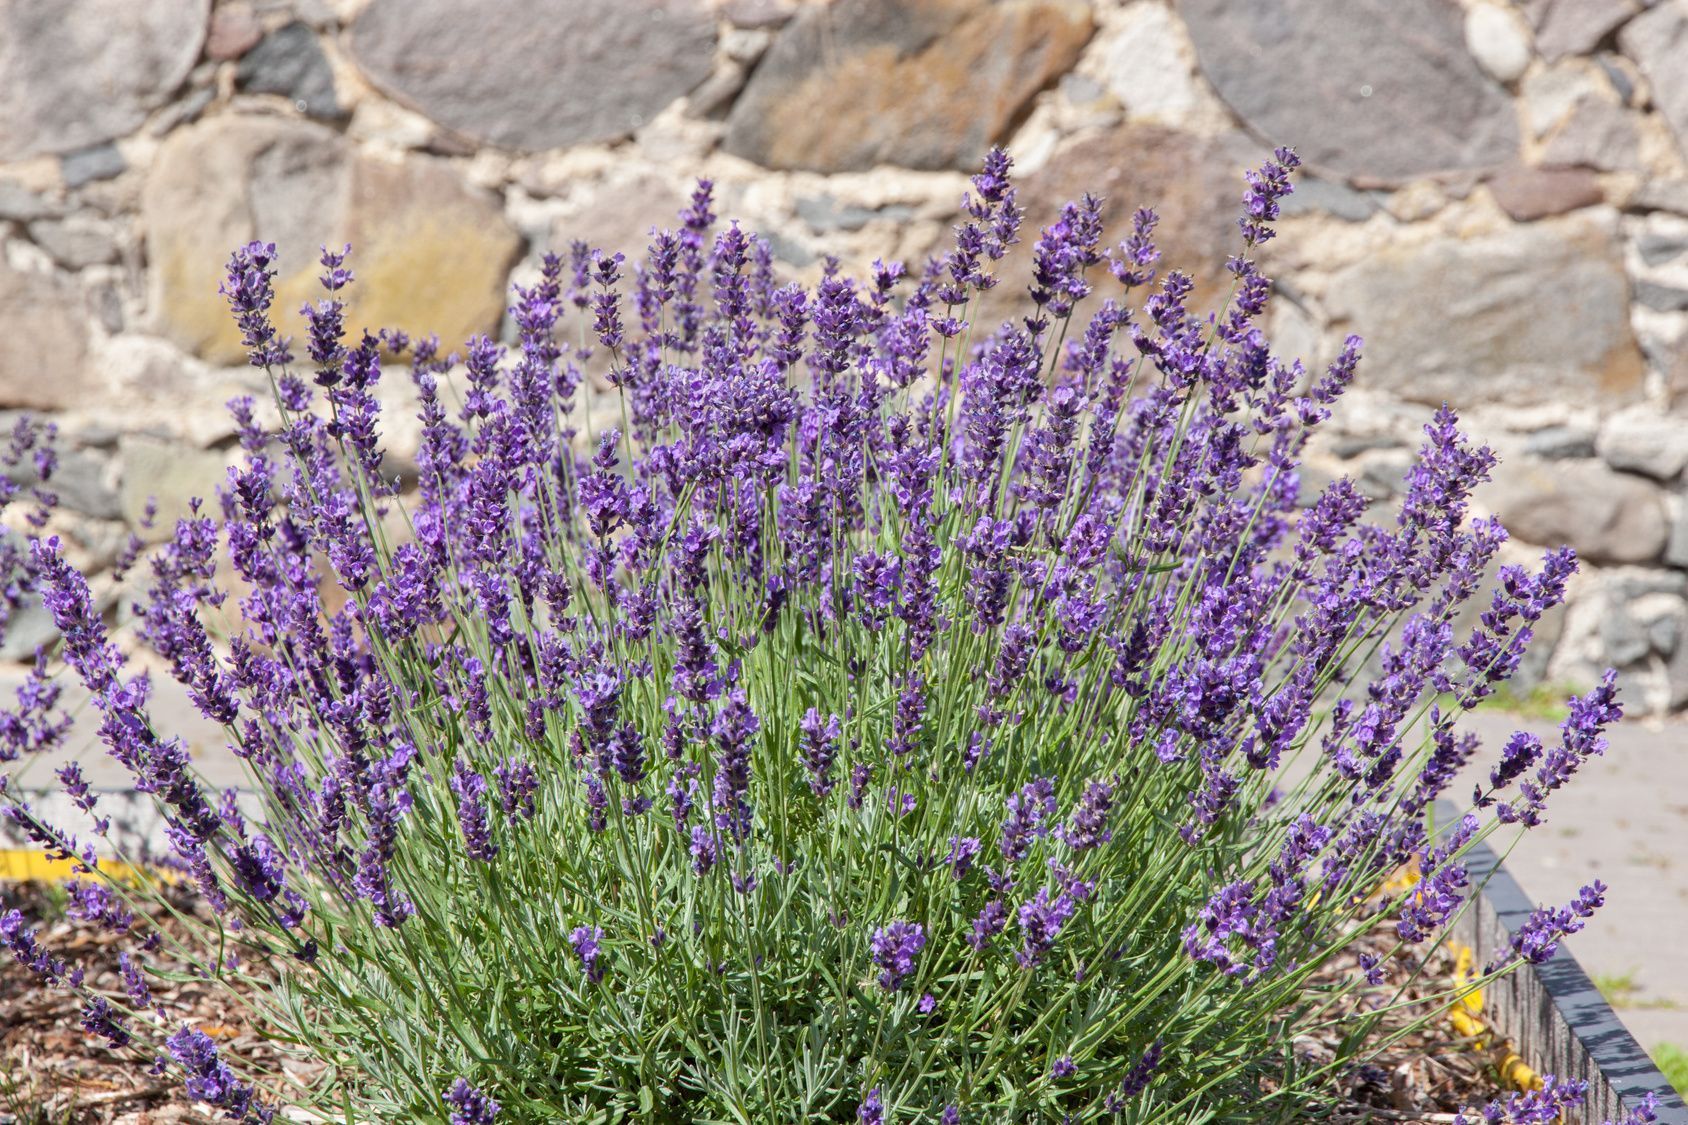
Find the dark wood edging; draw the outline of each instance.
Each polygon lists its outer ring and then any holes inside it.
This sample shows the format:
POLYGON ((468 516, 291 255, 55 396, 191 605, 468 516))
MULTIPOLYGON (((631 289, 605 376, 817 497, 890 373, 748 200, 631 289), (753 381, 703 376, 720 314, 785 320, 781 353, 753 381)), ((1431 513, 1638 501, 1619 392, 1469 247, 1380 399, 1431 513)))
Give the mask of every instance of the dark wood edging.
MULTIPOLYGON (((1568 950, 1561 948, 1553 959, 1542 965, 1525 965, 1483 990, 1482 1019, 1512 1041, 1521 1058, 1537 1073, 1588 1081, 1588 1097, 1580 1121, 1590 1125, 1619 1120, 1650 1091, 1657 1096, 1659 1125, 1688 1125, 1688 1108, 1568 950)), ((1453 939, 1471 946, 1478 968, 1509 947, 1510 937, 1537 907, 1485 844, 1468 852, 1467 865, 1473 885, 1483 888, 1473 905, 1463 913, 1452 932, 1453 939)), ((1452 824, 1451 808, 1441 806, 1439 821, 1452 824)))

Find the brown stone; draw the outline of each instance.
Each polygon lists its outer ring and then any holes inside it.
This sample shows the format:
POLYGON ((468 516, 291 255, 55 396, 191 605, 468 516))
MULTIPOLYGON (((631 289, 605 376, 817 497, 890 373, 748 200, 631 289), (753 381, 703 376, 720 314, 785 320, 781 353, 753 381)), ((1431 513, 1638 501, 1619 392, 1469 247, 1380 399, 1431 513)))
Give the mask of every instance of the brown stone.
POLYGON ((210 0, 22 0, 0 4, 0 141, 0 164, 38 154, 62 154, 95 146, 130 133, 177 88, 192 67, 204 38, 210 0))
POLYGON ((1025 213, 1020 245, 1003 261, 1002 282, 988 294, 981 314, 993 322, 1030 309, 1025 290, 1031 278, 1033 244, 1040 228, 1058 219, 1061 206, 1089 192, 1103 199, 1104 245, 1113 246, 1129 234, 1131 216, 1138 207, 1151 207, 1161 219, 1153 237, 1162 254, 1157 268, 1184 272, 1197 282, 1192 308, 1211 308, 1229 286, 1223 263, 1242 247, 1235 222, 1246 159, 1240 155, 1241 144, 1231 145, 1152 124, 1124 124, 1067 146, 1019 185, 1019 200, 1025 213))
POLYGON ((840 0, 834 4, 805 6, 778 35, 735 104, 723 144, 728 151, 765 166, 823 171, 861 170, 885 163, 918 169, 973 168, 1022 116, 1033 96, 1071 67, 1094 29, 1087 6, 1074 0, 840 0))
POLYGON ((1498 205, 1515 220, 1530 221, 1553 216, 1600 203, 1603 197, 1598 177, 1590 171, 1570 168, 1548 169, 1512 166, 1498 173, 1486 182, 1498 205))
POLYGON ((437 332, 448 347, 479 331, 495 331, 503 311, 505 279, 522 246, 494 197, 465 183, 447 164, 422 156, 394 163, 355 154, 337 133, 312 123, 278 118, 219 117, 173 135, 163 146, 142 196, 149 263, 151 312, 158 330, 184 348, 215 362, 237 363, 244 359, 237 332, 217 291, 230 250, 255 237, 278 244, 277 309, 283 332, 299 337, 298 307, 323 295, 316 281, 319 247, 352 242, 355 283, 348 292, 348 329, 395 327, 414 332, 437 332))
POLYGON ((259 42, 263 34, 263 26, 252 6, 242 0, 221 5, 213 12, 204 51, 210 59, 224 61, 238 59, 259 42))
POLYGON ((55 410, 77 408, 98 391, 87 361, 89 343, 87 329, 80 316, 81 294, 72 284, 54 275, 11 269, 0 254, 0 408, 55 410))
POLYGON ((1361 385, 1384 389, 1409 400, 1434 405, 1571 403, 1604 408, 1634 399, 1642 389, 1644 363, 1629 324, 1629 284, 1611 224, 1581 214, 1502 228, 1484 236, 1434 238, 1429 242, 1388 247, 1335 274, 1325 300, 1333 332, 1358 332, 1367 342, 1358 377, 1361 385))

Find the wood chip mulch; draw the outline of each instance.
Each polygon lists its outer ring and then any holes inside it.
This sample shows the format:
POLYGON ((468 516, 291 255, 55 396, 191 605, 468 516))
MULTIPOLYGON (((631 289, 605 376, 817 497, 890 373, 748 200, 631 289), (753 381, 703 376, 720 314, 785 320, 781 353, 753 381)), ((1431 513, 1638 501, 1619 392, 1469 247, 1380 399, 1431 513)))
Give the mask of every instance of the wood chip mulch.
MULTIPOLYGON (((44 989, 8 956, 0 964, 0 1125, 199 1125, 217 1120, 187 1104, 176 1079, 149 1076, 144 1056, 112 1050, 80 1028, 78 1000, 64 989, 44 989)), ((1443 1010, 1426 1026, 1385 1048, 1374 1060, 1340 1077, 1340 1103, 1322 1117, 1332 1125, 1372 1123, 1449 1123, 1462 1107, 1479 1106, 1503 1094, 1497 1073, 1500 1049, 1459 1033, 1443 1010)), ((38 884, 0 885, 0 909, 20 908, 51 951, 87 968, 89 984, 119 991, 118 952, 134 948, 134 938, 115 935, 64 917, 62 892, 38 884)), ((205 982, 166 983, 153 980, 154 994, 174 1016, 196 1025, 232 1057, 281 1062, 252 1027, 231 1014, 227 994, 205 982)), ((1446 990, 1456 971, 1453 955, 1439 950, 1407 991, 1410 997, 1446 990)), ((1294 1041, 1298 1056, 1314 1066, 1330 1059, 1343 1032, 1340 1026, 1294 1041)), ((1368 945, 1356 945, 1325 970, 1329 974, 1358 974, 1357 957, 1368 945)), ((1386 986, 1407 983, 1414 966, 1398 958, 1387 963, 1386 986)), ((1406 1026, 1416 1012, 1386 1015, 1381 1036, 1406 1026)), ((162 911, 147 922, 166 931, 178 925, 162 911)), ((1372 951, 1387 944, 1381 934, 1372 951)))

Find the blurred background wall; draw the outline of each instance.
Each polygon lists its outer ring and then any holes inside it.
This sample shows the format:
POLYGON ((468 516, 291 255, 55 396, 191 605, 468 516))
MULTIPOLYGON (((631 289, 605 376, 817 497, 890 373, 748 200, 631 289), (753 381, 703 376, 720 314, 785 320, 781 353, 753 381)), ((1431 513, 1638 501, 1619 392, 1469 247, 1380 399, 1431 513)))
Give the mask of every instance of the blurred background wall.
MULTIPOLYGON (((1194 271, 1210 293, 1236 236, 1241 171, 1276 144, 1296 145, 1310 166, 1264 259, 1281 292, 1272 325, 1279 348, 1319 364, 1352 331, 1369 339, 1357 386, 1309 461, 1305 491, 1348 473, 1386 508, 1434 406, 1448 400, 1505 461, 1480 499, 1512 528, 1520 560, 1567 541, 1588 561, 1569 607, 1546 620, 1523 687, 1581 684, 1607 663, 1621 667, 1633 711, 1688 707, 1688 99, 1688 0, 359 0, 0 0, 0 409, 54 414, 65 448, 54 527, 93 571, 107 568, 153 495, 168 518, 211 487, 234 452, 222 404, 236 393, 268 394, 262 374, 245 367, 216 286, 229 249, 255 236, 280 244, 286 330, 303 335, 293 310, 313 293, 317 246, 352 241, 358 280, 350 323, 438 332, 450 347, 475 331, 501 332, 506 286, 574 238, 636 253, 653 225, 672 225, 694 176, 712 176, 724 211, 768 237, 784 270, 812 280, 825 252, 855 263, 941 251, 971 170, 991 142, 1010 145, 1031 226, 1084 190, 1104 194, 1115 240, 1133 207, 1161 210, 1164 264, 1194 271)), ((396 466, 416 448, 402 377, 389 377, 396 466)), ((39 610, 23 613, 0 658, 24 659, 52 628, 39 610)), ((998 292, 1022 292, 1024 264, 998 292)))

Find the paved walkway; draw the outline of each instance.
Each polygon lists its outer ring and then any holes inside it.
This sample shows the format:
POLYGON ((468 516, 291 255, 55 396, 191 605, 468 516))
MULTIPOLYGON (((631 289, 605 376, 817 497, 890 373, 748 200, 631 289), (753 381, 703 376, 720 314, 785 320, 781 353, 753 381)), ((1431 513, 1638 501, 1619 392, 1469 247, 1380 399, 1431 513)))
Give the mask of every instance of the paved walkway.
MULTIPOLYGON (((1592 761, 1549 803, 1547 823, 1527 833, 1505 861, 1526 892, 1545 904, 1563 905, 1595 877, 1609 885, 1605 908, 1566 944, 1597 984, 1625 983, 1628 993, 1620 997, 1619 1014, 1646 1048, 1669 1042, 1688 1050, 1688 721, 1627 722, 1611 733, 1606 757, 1592 761)), ((1550 744, 1558 724, 1481 711, 1467 719, 1466 728, 1479 734, 1490 753, 1515 729, 1529 729, 1550 744)))
MULTIPOLYGON (((1631 722, 1613 732, 1607 757, 1592 762, 1551 805, 1547 823, 1526 835, 1506 861, 1525 891, 1546 905, 1568 903, 1582 885, 1597 877, 1610 885, 1606 908, 1567 944, 1596 981, 1628 985, 1619 1012, 1646 1047, 1671 1042, 1688 1050, 1688 721, 1663 723, 1631 722)), ((236 785, 242 778, 241 766, 226 750, 220 729, 200 717, 167 673, 155 674, 155 717, 163 730, 184 735, 208 782, 218 786, 236 785)), ((95 787, 124 787, 124 772, 102 751, 90 722, 80 722, 65 752, 31 766, 23 781, 26 788, 51 785, 50 772, 62 759, 78 759, 95 787)), ((1514 729, 1530 729, 1551 743, 1557 723, 1481 711, 1466 720, 1491 755, 1514 729)), ((0 673, 0 698, 9 699, 14 682, 0 673)), ((1470 793, 1470 780, 1454 791, 1470 793)))

